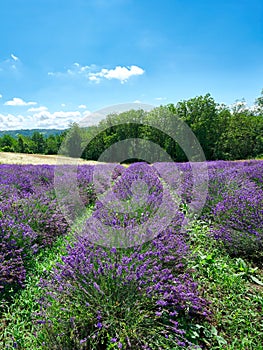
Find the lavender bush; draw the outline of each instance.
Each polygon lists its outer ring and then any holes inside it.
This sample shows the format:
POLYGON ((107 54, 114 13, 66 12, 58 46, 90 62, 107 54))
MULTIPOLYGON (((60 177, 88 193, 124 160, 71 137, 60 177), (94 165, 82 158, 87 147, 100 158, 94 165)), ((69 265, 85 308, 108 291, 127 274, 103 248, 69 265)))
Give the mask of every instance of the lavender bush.
MULTIPOLYGON (((185 241, 186 235, 181 229, 183 214, 177 211, 172 218, 168 217, 170 224, 163 227, 159 221, 159 232, 150 240, 132 247, 119 248, 97 245, 90 238, 101 237, 100 227, 92 227, 93 232, 89 232, 91 228, 89 219, 83 231, 74 246, 68 246, 68 255, 62 258, 63 262, 54 270, 50 280, 41 280, 41 287, 46 290, 46 294, 41 301, 42 309, 38 316, 38 322, 42 327, 46 340, 42 348, 63 349, 162 349, 182 347, 190 348, 191 344, 187 339, 183 324, 207 316, 206 303, 199 295, 197 287, 187 270, 187 260, 191 254, 185 241)), ((162 199, 162 185, 153 170, 145 164, 136 164, 127 169, 113 187, 114 196, 121 201, 121 207, 132 203, 132 194, 136 196, 136 191, 131 192, 132 184, 144 179, 147 189, 147 196, 139 206, 118 218, 119 212, 114 213, 112 208, 118 208, 110 195, 100 198, 93 216, 106 227, 112 227, 112 232, 121 228, 131 228, 128 232, 133 236, 135 232, 131 229, 148 221, 151 216, 156 214, 156 210, 162 199), (143 208, 144 202, 144 211, 148 215, 142 220, 138 214, 143 208)))
MULTIPOLYGON (((224 244, 228 251, 233 255, 262 260, 263 228, 262 230, 263 214, 263 161, 252 161, 241 162, 219 161, 207 162, 209 179, 207 199, 202 211, 202 215, 203 219, 211 221, 213 237, 224 244)), ((186 208, 192 203, 194 196, 199 197, 193 191, 193 180, 190 163, 178 164, 158 163, 154 165, 159 176, 162 176, 179 198, 181 208, 186 208)), ((203 173, 200 169, 199 181, 202 183, 203 173)))
MULTIPOLYGON (((7 286, 23 286, 24 281, 26 272, 24 266, 22 257, 23 249, 19 247, 19 246, 14 238, 14 223, 12 220, 4 219, 2 216, 0 219, 0 291, 3 296, 6 292, 7 286), (12 227, 12 230, 9 228, 12 227)), ((15 225, 18 232, 20 231, 22 237, 23 231, 19 225, 15 225)))
POLYGON ((147 246, 139 247, 129 252, 112 248, 110 251, 91 244, 84 238, 80 239, 73 248, 69 249, 67 257, 63 257, 63 264, 58 266, 50 281, 42 281, 41 286, 47 290, 47 295, 42 301, 43 311, 39 316, 39 323, 44 323, 47 337, 45 348, 64 349, 106 349, 110 348, 111 339, 116 339, 116 349, 119 343, 122 348, 140 348, 159 349, 157 343, 173 346, 177 344, 190 345, 184 336, 185 333, 180 324, 180 318, 186 318, 190 322, 196 317, 205 316, 206 302, 198 295, 197 284, 193 282, 189 274, 185 273, 185 259, 188 253, 187 248, 181 237, 176 235, 171 230, 161 235, 147 246))
POLYGON ((263 256, 263 191, 254 183, 249 180, 242 180, 241 184, 236 184, 236 188, 230 189, 222 194, 222 199, 216 204, 212 210, 212 214, 214 217, 215 224, 212 230, 212 232, 215 238, 222 241, 230 253, 237 256, 252 258, 258 260, 262 260, 263 256))
POLYGON ((227 249, 232 255, 250 258, 258 260, 262 260, 263 237, 263 189, 262 185, 263 181, 263 163, 259 161, 249 161, 245 162, 210 162, 209 169, 209 193, 206 205, 204 209, 204 218, 212 221, 211 231, 214 238, 222 242, 227 249))
POLYGON ((111 189, 100 196, 96 203, 94 212, 91 218, 87 221, 86 226, 84 231, 84 235, 89 234, 90 239, 97 243, 100 242, 105 245, 113 245, 122 247, 131 246, 147 241, 159 233, 161 227, 166 228, 166 222, 170 223, 174 215, 171 198, 168 192, 164 193, 162 184, 151 167, 146 164, 141 163, 137 163, 128 168, 121 177, 117 179, 111 189), (168 213, 170 213, 170 220, 168 221, 168 213), (161 207, 162 201, 164 204, 162 209, 161 207), (168 211, 167 203, 170 207, 168 211))
MULTIPOLYGON (((0 247, 0 280, 1 296, 6 297, 8 291, 12 289, 15 290, 22 286, 26 276, 26 270, 33 259, 34 255, 41 249, 51 245, 58 236, 66 234, 68 230, 69 226, 59 209, 57 199, 55 194, 53 181, 54 177, 54 166, 37 166, 29 165, 25 166, 17 165, 0 165, 0 193, 1 197, 0 208, 0 236, 1 240, 0 247)), ((77 180, 80 188, 80 195, 85 205, 87 205, 94 201, 94 194, 91 187, 92 167, 79 167, 77 180)))

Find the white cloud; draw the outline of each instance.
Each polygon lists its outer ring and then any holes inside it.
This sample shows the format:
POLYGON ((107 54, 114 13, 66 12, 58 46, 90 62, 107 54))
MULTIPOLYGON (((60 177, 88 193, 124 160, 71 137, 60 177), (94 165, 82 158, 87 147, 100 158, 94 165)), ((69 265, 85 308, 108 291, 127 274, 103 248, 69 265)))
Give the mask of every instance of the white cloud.
POLYGON ((59 111, 55 112, 49 115, 52 117, 50 118, 57 119, 55 118, 64 119, 71 117, 69 118, 81 118, 81 113, 78 111, 59 111))
POLYGON ((95 73, 91 73, 90 77, 89 75, 89 80, 91 81, 100 82, 100 78, 97 77, 95 73))
POLYGON ((13 99, 5 102, 4 105, 11 106, 24 106, 35 105, 38 103, 34 102, 30 101, 31 102, 25 102, 23 99, 14 97, 13 99))
POLYGON ((136 100, 132 103, 142 103, 140 100, 136 100))
POLYGON ((83 118, 82 114, 78 111, 56 111, 52 113, 46 110, 41 112, 35 113, 31 116, 34 121, 34 125, 36 125, 36 128, 53 128, 64 129, 68 127, 71 122, 78 122, 83 118))
POLYGON ((102 70, 96 73, 89 73, 89 80, 90 80, 98 82, 103 78, 108 79, 108 80, 115 79, 120 80, 121 83, 127 82, 127 80, 133 76, 143 75, 145 71, 141 68, 133 65, 129 67, 124 67, 118 66, 113 69, 100 69, 102 70))
POLYGON ((40 112, 48 110, 48 108, 44 106, 39 106, 41 107, 33 107, 28 109, 28 112, 40 112))
POLYGON ((62 102, 61 107, 66 107, 66 105, 67 104, 63 103, 62 102))
POLYGON ((3 61, 0 61, 0 73, 3 73, 8 72, 13 74, 17 74, 22 63, 19 59, 19 58, 12 54, 11 53, 10 58, 9 58, 3 61))
POLYGON ((75 62, 71 67, 66 70, 66 72, 48 72, 48 75, 52 76, 63 77, 67 76, 74 77, 83 77, 93 82, 99 83, 103 79, 109 80, 114 79, 119 80, 122 84, 126 82, 133 76, 139 76, 145 73, 144 69, 140 67, 135 65, 127 66, 116 66, 115 68, 109 69, 103 68, 99 70, 97 66, 93 64, 91 65, 81 66, 79 63, 75 62))
POLYGON ((92 112, 88 110, 86 110, 82 113, 82 117, 84 118, 92 115, 92 112))
POLYGON ((3 96, 2 93, 1 95, 0 93, 0 100, 3 96))
POLYGON ((95 67, 95 65, 87 66, 89 65, 85 66, 82 66, 78 63, 74 63, 73 66, 76 67, 77 71, 78 69, 78 73, 83 73, 89 71, 95 67))
POLYGON ((86 109, 88 107, 84 104, 82 104, 77 107, 80 109, 86 109))
POLYGON ((79 122, 88 115, 88 111, 83 111, 83 115, 80 111, 56 111, 52 113, 48 110, 44 110, 39 112, 34 112, 28 113, 24 115, 19 114, 17 115, 8 113, 8 114, 0 114, 1 130, 14 130, 21 129, 44 128, 52 128, 63 129, 68 128, 69 124, 73 122, 79 122))
POLYGON ((152 106, 140 103, 140 101, 136 101, 136 103, 127 103, 110 106, 96 112, 92 112, 86 109, 75 110, 71 111, 60 110, 51 112, 48 108, 44 106, 28 108, 26 112, 22 114, 0 114, 0 122, 1 130, 14 130, 21 129, 44 128, 52 128, 63 129, 68 128, 70 123, 75 122, 79 123, 79 125, 83 127, 96 124, 110 113, 120 113, 132 109, 139 109, 150 110, 154 107, 152 106))
POLYGON ((154 99, 158 101, 166 100, 168 98, 166 97, 158 97, 154 99))
POLYGON ((50 76, 61 77, 71 76, 70 77, 84 76, 88 77, 89 72, 97 68, 96 67, 95 65, 89 65, 91 66, 85 65, 87 66, 81 66, 79 63, 75 62, 68 68, 67 68, 65 72, 51 72, 53 71, 48 72, 49 77, 50 76))
POLYGON ((239 100, 232 104, 227 107, 233 112, 237 112, 240 113, 245 112, 249 112, 259 115, 257 114, 261 113, 262 108, 256 104, 250 105, 249 106, 245 100, 239 100))
POLYGON ((11 54, 11 58, 15 61, 18 61, 20 59, 18 57, 13 54, 11 54))
POLYGON ((27 118, 26 116, 18 115, 7 114, 7 115, 0 114, 1 128, 3 130, 13 130, 30 127, 29 124, 27 127, 27 118))
POLYGON ((48 119, 52 120, 57 119, 65 119, 69 117, 71 118, 74 117, 80 118, 81 117, 81 113, 78 111, 59 111, 53 112, 53 113, 47 110, 45 110, 33 114, 34 119, 48 119))

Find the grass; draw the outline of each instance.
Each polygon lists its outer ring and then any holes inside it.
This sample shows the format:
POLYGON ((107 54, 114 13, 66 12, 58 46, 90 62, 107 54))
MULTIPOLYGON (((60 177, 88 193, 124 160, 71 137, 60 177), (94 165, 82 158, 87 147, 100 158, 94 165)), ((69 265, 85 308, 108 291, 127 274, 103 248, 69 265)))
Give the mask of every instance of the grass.
POLYGON ((200 327, 194 331, 197 338, 207 344, 207 348, 213 350, 219 349, 240 350, 245 350, 263 349, 263 325, 262 321, 263 301, 263 287, 260 283, 263 279, 263 272, 262 267, 257 269, 248 262, 237 258, 231 258, 218 243, 209 237, 209 224, 197 220, 193 222, 189 230, 191 238, 191 246, 196 256, 191 263, 195 278, 199 283, 202 293, 206 299, 210 301, 210 307, 213 314, 210 322, 206 327, 200 327), (259 283, 254 283, 254 279, 259 283))

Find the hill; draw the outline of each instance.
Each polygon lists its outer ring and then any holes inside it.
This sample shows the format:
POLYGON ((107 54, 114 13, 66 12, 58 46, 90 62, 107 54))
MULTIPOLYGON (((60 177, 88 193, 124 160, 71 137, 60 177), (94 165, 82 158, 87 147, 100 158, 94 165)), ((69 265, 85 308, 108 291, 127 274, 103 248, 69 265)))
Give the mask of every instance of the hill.
POLYGON ((55 135, 60 134, 66 130, 65 128, 64 130, 58 129, 19 129, 17 130, 7 130, 1 131, 0 129, 0 137, 4 136, 6 134, 10 135, 11 137, 16 138, 19 136, 17 135, 24 135, 22 136, 32 137, 33 133, 36 132, 42 133, 44 137, 48 137, 51 135, 55 135))

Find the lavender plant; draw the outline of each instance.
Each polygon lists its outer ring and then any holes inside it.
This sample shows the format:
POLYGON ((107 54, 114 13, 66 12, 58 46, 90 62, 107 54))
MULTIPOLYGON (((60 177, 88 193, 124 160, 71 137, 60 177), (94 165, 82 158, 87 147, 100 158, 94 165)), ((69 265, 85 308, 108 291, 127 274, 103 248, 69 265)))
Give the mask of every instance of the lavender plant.
MULTIPOLYGON (((231 162, 221 161, 207 162, 209 178, 208 191, 207 199, 202 211, 202 215, 203 219, 211 221, 213 226, 212 229, 213 237, 224 244, 228 251, 235 256, 241 256, 261 260, 262 258, 262 250, 263 232, 262 228, 263 216, 262 212, 263 204, 263 172, 262 161, 231 162)), ((178 164, 171 166, 167 163, 154 164, 158 174, 164 178, 174 192, 178 194, 181 202, 181 208, 187 208, 193 200, 194 197, 198 197, 193 191, 194 180, 191 171, 190 163, 178 164)), ((202 184, 203 172, 200 168, 199 180, 202 184)))
POLYGON ((138 247, 132 251, 127 252, 113 248, 110 251, 91 244, 84 238, 80 239, 73 248, 69 249, 67 257, 63 257, 63 263, 57 267, 50 281, 42 281, 41 286, 47 290, 47 294, 42 301, 43 311, 39 316, 39 323, 44 323, 45 334, 48 338, 45 344, 45 348, 82 349, 112 349, 111 339, 116 339, 116 345, 121 344, 122 348, 144 348, 157 349, 158 342, 172 346, 184 343, 184 347, 191 344, 185 339, 185 333, 180 324, 180 319, 185 318, 191 322, 194 318, 205 316, 206 305, 204 300, 198 296, 197 284, 193 282, 189 274, 184 272, 185 266, 184 258, 187 254, 187 249, 181 237, 177 236, 172 232, 168 232, 161 235, 146 247, 138 247))
POLYGON ((262 183, 263 171, 262 162, 258 161, 252 161, 248 162, 210 162, 210 173, 209 194, 207 204, 204 213, 206 219, 211 218, 213 225, 211 230, 214 238, 222 242, 227 249, 232 255, 260 260, 262 260, 263 234, 263 228, 262 224, 263 220, 263 196, 262 183))
POLYGON ((211 231, 217 240, 221 240, 230 253, 236 256, 251 258, 258 260, 262 260, 263 256, 262 252, 263 250, 263 191, 258 188, 257 185, 248 180, 242 182, 242 187, 231 190, 225 192, 221 201, 213 208, 212 213, 214 216, 215 224, 211 231))
POLYGON ((99 200, 93 215, 97 221, 103 222, 101 227, 87 225, 75 244, 68 247, 68 255, 61 258, 64 264, 59 264, 49 279, 41 280, 41 286, 46 292, 41 301, 42 311, 37 315, 38 323, 42 325, 40 333, 46 337, 42 348, 65 349, 162 349, 182 347, 190 348, 192 346, 183 327, 186 320, 190 322, 207 316, 207 303, 199 296, 198 287, 187 270, 187 260, 191 254, 185 240, 187 235, 180 230, 184 215, 178 211, 169 218, 169 225, 164 226, 157 216, 159 232, 149 240, 133 246, 126 245, 122 248, 110 247, 104 235, 104 246, 96 244, 92 238, 102 237, 100 230, 103 226, 112 229, 112 233, 121 228, 129 228, 128 232, 133 236, 135 227, 140 225, 156 214, 156 210, 162 199, 162 185, 153 170, 145 164, 136 164, 127 169, 113 187, 114 197, 121 200, 121 208, 125 208, 125 204, 132 204, 132 184, 143 179, 147 187, 147 196, 137 208, 133 207, 126 216, 124 212, 120 220, 111 208, 119 208, 109 194, 99 200), (138 218, 138 211, 142 209, 144 203, 144 212, 148 213, 147 218, 142 220, 138 218))
MULTIPOLYGON (((0 165, 0 192, 1 196, 0 207, 0 236, 1 240, 0 249, 0 280, 1 296, 6 298, 9 290, 16 290, 23 285, 26 275, 26 270, 34 259, 34 255, 41 249, 53 244, 57 237, 67 233, 69 226, 59 209, 57 199, 55 194, 53 181, 54 177, 54 166, 12 165, 0 165)), ((92 172, 93 167, 78 167, 77 180, 79 185, 81 197, 86 206, 94 200, 94 193, 91 187, 92 172)))

